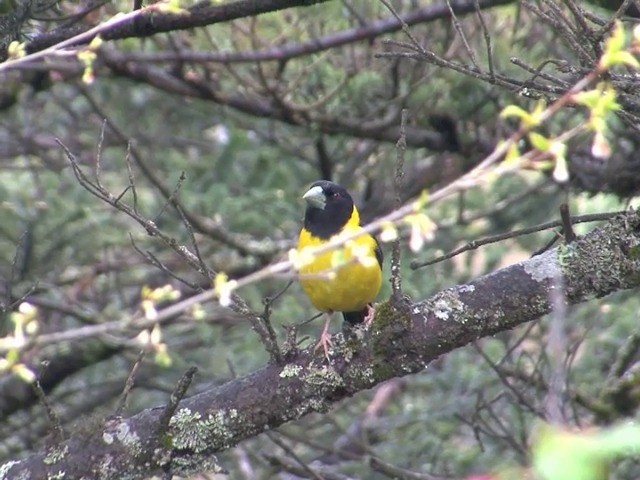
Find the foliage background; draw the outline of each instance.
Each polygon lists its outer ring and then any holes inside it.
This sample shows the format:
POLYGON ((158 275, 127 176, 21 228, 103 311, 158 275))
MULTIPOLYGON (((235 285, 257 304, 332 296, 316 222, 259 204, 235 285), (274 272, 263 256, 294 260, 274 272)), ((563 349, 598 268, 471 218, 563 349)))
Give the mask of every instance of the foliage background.
MULTIPOLYGON (((615 13, 590 4, 579 4, 582 17, 562 2, 484 2, 481 14, 472 9, 452 20, 448 14, 410 26, 413 38, 443 59, 510 79, 511 87, 430 63, 379 53, 405 52, 406 33, 395 31, 281 61, 261 62, 182 60, 189 53, 279 51, 394 19, 382 1, 344 0, 297 8, 191 29, 104 43, 94 61, 95 81, 83 82, 84 67, 74 55, 60 55, 0 73, 0 285, 3 311, 0 334, 15 332, 14 313, 24 300, 37 307, 38 335, 126 318, 141 308, 142 289, 170 284, 187 297, 209 287, 210 281, 123 213, 91 196, 75 179, 59 139, 87 172, 94 172, 99 157, 101 184, 182 245, 192 247, 191 230, 205 265, 238 278, 282 257, 295 243, 304 206, 299 198, 306 185, 319 178, 331 178, 350 188, 367 222, 393 209, 393 185, 400 110, 409 110, 403 201, 448 183, 473 167, 518 126, 499 118, 500 110, 513 103, 532 110, 537 100, 551 100, 596 65, 600 40, 586 35, 582 21, 596 33, 615 13), (174 192, 189 220, 188 225, 162 192, 174 192), (517 64, 541 69, 538 77, 517 64)), ((638 387, 620 381, 637 366, 639 301, 635 292, 622 292, 566 311, 564 350, 559 359, 547 347, 550 322, 547 318, 448 354, 417 375, 391 382, 387 391, 362 392, 326 414, 315 414, 239 445, 220 456, 232 478, 273 478, 315 461, 336 472, 363 478, 386 478, 367 464, 363 451, 406 470, 457 478, 527 466, 537 420, 544 419, 554 361, 566 366, 567 378, 562 393, 563 423, 585 428, 635 417, 638 387)), ((414 271, 410 262, 429 260, 474 240, 557 219, 559 206, 567 202, 573 215, 624 210, 632 202, 638 187, 636 90, 619 82, 623 112, 610 123, 611 158, 604 162, 590 156, 591 137, 579 137, 570 144, 571 183, 559 186, 546 171, 524 171, 452 198, 427 211, 439 230, 420 252, 402 251, 405 292, 415 300, 528 257, 557 235, 548 229, 482 247, 414 271)), ((180 374, 192 364, 200 369, 190 394, 256 370, 269 359, 246 318, 215 304, 203 305, 203 317, 184 314, 161 326, 161 337, 142 363, 125 415, 165 402, 180 374)), ((21 361, 38 371, 43 359, 60 359, 61 366, 43 386, 67 430, 87 429, 112 412, 141 345, 135 331, 48 345, 23 351, 21 361)), ((2 16, 4 46, 13 40, 32 42, 73 18, 76 25, 92 25, 131 8, 131 2, 14 2, 2 16)), ((0 379, 0 459, 21 458, 42 445, 50 429, 42 405, 7 372, 0 379)), ((271 319, 282 341, 286 325, 301 323, 315 313, 295 283, 272 306, 271 319)), ((239 292, 254 310, 263 310, 263 300, 279 293, 289 279, 275 279, 246 287, 239 292)), ((585 120, 585 113, 573 108, 560 112, 545 128, 554 136, 585 120)), ((443 1, 391 1, 400 15, 447 5, 443 1)), ((613 466, 612 478, 637 478, 637 461, 627 460, 613 466)), ((320 329, 316 322, 299 327, 304 346, 312 344, 320 329)), ((593 224, 580 224, 578 233, 593 229, 593 224)), ((380 297, 387 298, 391 290, 386 284, 380 297)))

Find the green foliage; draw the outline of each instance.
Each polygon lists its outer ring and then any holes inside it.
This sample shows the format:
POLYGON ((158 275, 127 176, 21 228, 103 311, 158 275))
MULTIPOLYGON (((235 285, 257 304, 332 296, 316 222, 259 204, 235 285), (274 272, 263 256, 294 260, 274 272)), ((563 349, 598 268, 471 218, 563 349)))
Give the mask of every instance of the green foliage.
POLYGON ((638 426, 629 424, 622 424, 602 431, 575 433, 548 426, 540 426, 537 434, 539 438, 534 446, 533 455, 533 465, 542 480, 551 480, 559 478, 567 478, 579 480, 603 480, 608 478, 608 465, 612 459, 622 456, 635 456, 640 450, 640 430, 638 426))

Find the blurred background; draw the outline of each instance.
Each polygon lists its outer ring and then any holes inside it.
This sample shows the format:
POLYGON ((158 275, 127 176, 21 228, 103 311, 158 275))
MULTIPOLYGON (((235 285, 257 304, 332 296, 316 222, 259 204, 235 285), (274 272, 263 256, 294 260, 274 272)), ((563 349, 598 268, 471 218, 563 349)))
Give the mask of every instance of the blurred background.
MULTIPOLYGON (((0 71, 0 340, 6 367, 0 375, 0 462, 23 457, 42 446, 51 430, 44 409, 16 364, 38 375, 51 404, 68 430, 87 428, 112 413, 140 349, 147 349, 124 415, 165 403, 177 380, 193 364, 200 368, 190 395, 263 367, 270 358, 245 315, 211 302, 162 323, 151 343, 139 330, 120 327, 141 310, 150 291, 168 284, 185 299, 211 287, 211 279, 156 235, 149 235, 136 219, 152 221, 165 236, 188 248, 208 268, 237 279, 281 259, 296 243, 304 208, 300 196, 311 182, 326 177, 350 189, 366 223, 392 210, 401 110, 408 110, 402 200, 406 202, 448 184, 475 166, 519 126, 498 116, 510 104, 532 111, 538 101, 550 103, 596 66, 612 19, 622 17, 629 32, 634 25, 632 2, 623 3, 558 1, 332 0, 314 5, 140 37, 121 35, 93 50, 84 45, 0 71), (132 209, 130 216, 90 193, 76 178, 63 144, 89 179, 132 209), (20 333, 33 338, 62 331, 69 335, 13 351, 11 341, 20 333), (85 337, 80 329, 110 322, 120 326, 85 337), (389 6, 407 23, 412 39, 403 32, 389 6), (416 43, 428 53, 416 55, 416 43)), ((313 414, 223 452, 219 458, 234 479, 310 477, 300 464, 317 465, 327 478, 411 478, 409 471, 437 477, 464 478, 528 465, 533 424, 542 417, 550 380, 549 319, 545 318, 450 353, 419 374, 392 381, 342 402, 327 414, 313 414), (386 465, 369 465, 366 454, 386 465)), ((629 69, 610 76, 622 109, 608 121, 609 159, 593 157, 591 135, 574 137, 568 145, 569 184, 559 185, 543 167, 522 171, 425 208, 438 230, 419 253, 403 248, 402 265, 405 291, 415 300, 527 258, 557 237, 559 227, 510 238, 423 267, 413 268, 476 240, 559 219, 559 205, 567 203, 573 216, 617 212, 633 204, 640 185, 638 150, 640 104, 636 74, 629 69)), ((570 426, 604 425, 637 415, 637 384, 625 381, 638 365, 638 292, 622 292, 566 310, 566 349, 559 361, 568 371, 562 399, 563 421, 570 426)), ((6 52, 15 40, 34 52, 137 6, 132 1, 3 1, 0 13, 0 44, 6 52)), ((300 324, 316 313, 296 282, 270 305, 270 321, 282 342, 286 326, 300 324)), ((274 278, 237 291, 253 311, 264 312, 264 300, 280 293, 290 278, 274 278)), ((541 130, 553 137, 587 121, 589 113, 578 107, 563 109, 541 130)), ((610 478, 638 478, 636 461, 625 460, 613 465, 610 478)), ((302 347, 313 345, 321 329, 321 320, 299 327, 302 347)), ((576 224, 577 233, 589 232, 599 223, 576 224)), ((227 1, 202 4, 223 11, 227 1)), ((379 299, 387 299, 391 289, 386 281, 379 299)), ((181 8, 194 8, 194 2, 178 2, 181 8)), ((160 298, 158 308, 176 299, 160 298)))

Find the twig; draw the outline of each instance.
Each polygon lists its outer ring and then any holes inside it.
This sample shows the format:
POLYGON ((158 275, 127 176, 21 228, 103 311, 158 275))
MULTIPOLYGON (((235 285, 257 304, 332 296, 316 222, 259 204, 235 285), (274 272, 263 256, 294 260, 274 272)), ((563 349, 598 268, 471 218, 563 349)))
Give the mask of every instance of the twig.
POLYGON ((57 443, 64 441, 65 437, 60 417, 58 416, 53 407, 49 402, 40 382, 40 377, 48 366, 48 362, 42 362, 42 370, 35 379, 32 385, 32 387, 38 399, 45 409, 48 418, 52 426, 56 442, 57 443))
POLYGON ((98 141, 96 154, 95 161, 95 182, 98 187, 103 188, 101 181, 101 164, 103 148, 105 136, 105 131, 107 120, 104 118, 101 127, 98 141))
POLYGON ((477 16, 481 25, 482 30, 486 46, 487 52, 487 61, 490 75, 493 79, 495 76, 493 61, 493 48, 490 34, 480 7, 479 0, 475 0, 475 8, 477 16))
POLYGON ((412 471, 392 464, 384 461, 378 457, 371 457, 369 464, 374 471, 377 471, 382 473, 390 478, 397 478, 405 480, 445 480, 445 477, 440 477, 425 473, 412 471))
POLYGON ((135 242, 133 236, 129 232, 130 241, 133 249, 140 255, 150 264, 159 269, 163 272, 187 286, 194 291, 204 291, 197 283, 191 282, 184 278, 176 274, 167 266, 163 263, 151 252, 147 250, 143 251, 135 242))
POLYGON ((145 355, 145 351, 143 348, 139 353, 137 358, 127 378, 123 391, 121 395, 114 413, 115 418, 121 418, 126 406, 129 394, 134 386, 135 384, 135 378, 143 359, 145 355))
POLYGON ((514 396, 518 401, 519 404, 526 407, 532 414, 539 416, 541 412, 530 402, 528 400, 520 390, 513 385, 511 383, 498 365, 492 361, 490 357, 487 355, 478 342, 474 342, 473 346, 483 359, 496 374, 501 382, 514 396))
POLYGON ((287 453, 286 454, 306 472, 310 477, 316 480, 325 480, 319 474, 309 467, 309 465, 298 456, 288 445, 278 438, 275 434, 270 432, 265 432, 266 436, 274 443, 287 453))
MULTIPOLYGON (((396 145, 396 166, 394 178, 395 210, 399 209, 402 204, 402 199, 401 192, 404 173, 404 167, 405 155, 407 146, 406 141, 406 128, 408 109, 403 109, 401 113, 400 133, 400 137, 396 145)), ((391 273, 391 277, 392 295, 394 299, 399 301, 402 295, 401 257, 400 235, 397 235, 392 244, 391 273)))
POLYGON ((197 372, 199 368, 192 366, 186 371, 176 385, 170 397, 168 402, 158 420, 157 432, 159 433, 158 438, 162 438, 164 434, 168 431, 170 421, 174 414, 180 402, 184 397, 188 389, 192 382, 194 376, 197 372))
MULTIPOLYGON (((564 225, 563 220, 557 220, 501 234, 495 235, 472 241, 446 254, 427 261, 421 262, 415 260, 410 263, 413 270, 427 266, 447 260, 467 251, 475 250, 481 246, 499 242, 504 240, 534 233, 556 227, 561 227, 564 225)), ((570 217, 570 223, 582 223, 608 220, 613 217, 624 212, 617 211, 597 214, 591 214, 575 217, 570 217)))
POLYGON ((565 244, 569 244, 574 242, 577 237, 573 229, 572 224, 572 220, 570 214, 569 207, 567 203, 563 203, 560 207, 561 223, 562 221, 564 240, 565 238, 565 244))
MULTIPOLYGON (((166 210, 169 205, 179 207, 177 200, 178 194, 184 183, 186 179, 186 175, 185 171, 182 171, 171 194, 167 197, 165 202, 156 216, 152 221, 157 222, 166 210)), ((184 221, 184 213, 182 212, 183 219, 184 221)))
POLYGON ((450 0, 446 0, 447 6, 450 12, 452 22, 461 39, 470 58, 472 63, 476 69, 480 70, 480 67, 477 61, 475 54, 472 49, 470 45, 459 21, 451 4, 450 0))
POLYGON ((138 203, 137 192, 135 184, 133 170, 131 164, 131 142, 127 142, 127 152, 125 158, 127 169, 128 179, 129 183, 129 187, 132 193, 132 199, 133 203, 132 207, 134 212, 137 213, 137 207, 138 203))

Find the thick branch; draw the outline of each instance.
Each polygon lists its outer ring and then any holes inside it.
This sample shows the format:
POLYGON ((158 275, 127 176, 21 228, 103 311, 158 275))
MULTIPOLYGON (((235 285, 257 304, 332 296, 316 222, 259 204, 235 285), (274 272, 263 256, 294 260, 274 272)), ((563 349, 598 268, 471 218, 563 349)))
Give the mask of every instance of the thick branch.
MULTIPOLYGON (((316 53, 356 42, 372 39, 401 30, 402 26, 396 18, 386 18, 350 29, 334 33, 305 42, 301 43, 296 42, 257 51, 231 52, 178 51, 150 52, 131 52, 114 54, 114 59, 123 62, 165 62, 178 61, 202 63, 202 62, 237 63, 272 61, 284 61, 316 53)), ((462 15, 474 12, 477 8, 481 10, 514 2, 511 0, 459 0, 451 1, 449 6, 445 2, 416 9, 400 16, 405 24, 409 26, 450 17, 452 11, 458 15, 462 15)))
MULTIPOLYGON (((65 347, 65 351, 61 353, 48 352, 50 355, 42 355, 51 359, 44 368, 37 364, 29 365, 31 369, 39 374, 41 386, 45 392, 49 392, 66 379, 84 368, 109 358, 121 351, 121 347, 110 346, 100 342, 93 341, 77 346, 70 350, 65 347)), ((5 419, 18 410, 27 408, 37 402, 37 397, 31 385, 27 384, 16 375, 6 375, 0 381, 0 420, 5 419)))
POLYGON ((559 276, 564 277, 566 303, 574 304, 640 285, 640 218, 636 212, 630 211, 573 243, 480 278, 468 284, 452 287, 418 303, 399 306, 386 303, 379 306, 373 326, 362 341, 336 342, 336 350, 330 363, 307 351, 297 354, 284 365, 270 365, 259 371, 183 401, 171 421, 169 430, 158 439, 157 424, 163 409, 148 409, 126 420, 113 420, 102 430, 75 435, 63 444, 1 468, 6 479, 37 478, 63 474, 65 478, 143 478, 163 471, 178 474, 215 469, 212 454, 230 447, 245 439, 312 412, 325 412, 334 403, 388 379, 421 371, 432 360, 472 341, 538 318, 551 311, 550 297, 559 276))
MULTIPOLYGON (((217 5, 209 0, 205 0, 190 8, 186 14, 162 13, 154 8, 143 9, 131 21, 120 23, 102 33, 101 37, 106 40, 115 40, 134 37, 146 37, 159 33, 189 29, 261 14, 299 6, 308 6, 327 2, 329 0, 240 0, 235 2, 217 5)), ((90 29, 86 26, 76 27, 65 27, 48 32, 38 36, 28 43, 26 47, 29 53, 40 51, 90 29)), ((87 43, 92 39, 88 38, 87 43)))

